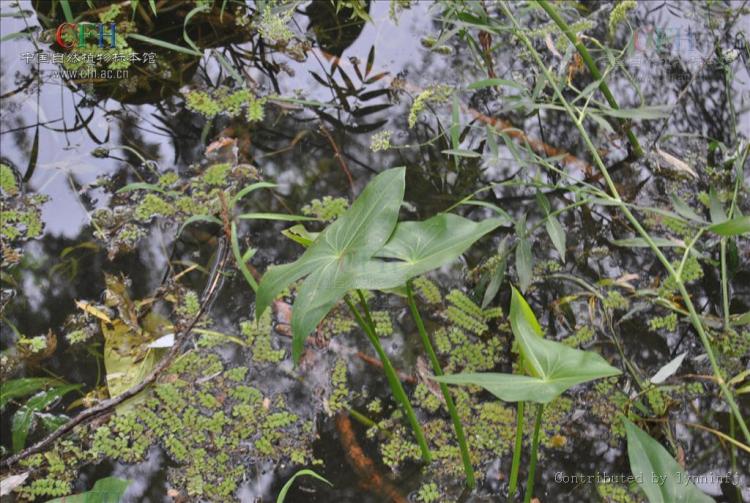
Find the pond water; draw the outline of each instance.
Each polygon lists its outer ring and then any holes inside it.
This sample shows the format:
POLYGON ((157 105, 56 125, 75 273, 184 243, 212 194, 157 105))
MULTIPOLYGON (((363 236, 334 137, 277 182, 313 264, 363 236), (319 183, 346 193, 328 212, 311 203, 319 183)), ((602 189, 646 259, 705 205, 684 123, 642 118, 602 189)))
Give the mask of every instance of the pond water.
MULTIPOLYGON (((128 79, 142 78, 143 87, 74 81, 61 75, 62 64, 39 61, 39 56, 56 54, 53 28, 64 21, 62 2, 36 1, 0 3, 0 146, 0 161, 12 168, 24 193, 50 197, 41 207, 43 234, 23 244, 23 258, 2 274, 2 380, 48 376, 82 386, 42 411, 72 417, 83 409, 79 398, 95 389, 106 394, 102 333, 78 345, 64 337, 82 301, 106 304, 107 275, 126 275, 130 299, 150 299, 178 273, 180 288, 202 292, 223 233, 220 225, 202 224, 174 239, 181 222, 176 216, 154 219, 134 249, 113 252, 97 230, 96 211, 133 203, 115 190, 172 171, 185 181, 220 161, 253 166, 263 179, 279 184, 272 192, 246 198, 243 211, 299 214, 304 206, 327 196, 353 199, 376 174, 395 166, 407 166, 402 219, 422 220, 447 209, 481 188, 498 184, 476 196, 486 206, 460 206, 454 211, 477 221, 493 215, 487 204, 499 206, 514 219, 543 220, 535 189, 513 182, 535 180, 555 184, 560 175, 543 174, 518 140, 490 147, 486 117, 507 121, 530 138, 592 162, 581 138, 560 107, 545 106, 538 114, 513 86, 466 89, 471 83, 488 78, 486 57, 491 59, 492 76, 535 90, 538 104, 553 99, 551 87, 537 88, 542 75, 509 34, 492 34, 485 52, 469 12, 481 11, 506 24, 494 2, 469 3, 464 14, 452 3, 411 2, 409 9, 387 1, 362 2, 370 16, 366 22, 346 8, 338 12, 325 0, 275 8, 295 37, 284 47, 266 42, 240 20, 244 2, 229 2, 225 21, 218 4, 187 18, 197 2, 157 2, 161 15, 153 16, 144 0, 132 16, 133 30, 187 48, 187 35, 204 56, 198 57, 141 41, 136 51, 158 54, 157 66, 131 65, 128 79), (220 114, 210 119, 185 105, 189 92, 238 88, 229 66, 259 96, 271 95, 261 122, 220 114), (54 333, 56 348, 41 358, 18 353, 17 340, 54 333), (427 102, 412 128, 408 123, 414 100, 428 88, 449 97, 427 102), (451 155, 453 93, 463 155, 451 155), (385 130, 391 148, 370 148, 385 130), (232 137, 230 149, 213 142, 232 137)), ((384 459, 383 444, 403 455, 409 447, 385 434, 371 434, 362 413, 398 436, 408 435, 406 421, 389 417, 397 408, 371 347, 340 306, 334 315, 352 326, 345 331, 330 323, 297 368, 291 362, 291 343, 282 305, 275 305, 269 351, 282 350, 283 358, 258 362, 258 344, 210 343, 188 347, 190 354, 218 356, 218 369, 250 368, 242 383, 258 388, 264 397, 262 408, 294 414, 301 423, 275 440, 279 454, 256 457, 241 449, 230 452, 231 460, 206 466, 228 470, 236 488, 223 498, 195 489, 196 467, 176 459, 172 450, 155 441, 135 463, 105 456, 80 462, 70 489, 80 493, 108 475, 132 481, 121 501, 274 501, 285 482, 304 464, 328 479, 332 486, 301 477, 287 496, 286 502, 429 501, 425 487, 434 482, 438 501, 502 501, 507 490, 513 439, 497 440, 502 455, 478 455, 476 468, 484 475, 475 491, 462 490, 462 472, 427 468, 407 455, 393 470, 384 459), (328 410, 339 362, 344 362, 350 415, 328 410), (307 449, 306 463, 291 463, 287 453, 307 449)), ((667 207, 671 192, 692 201, 720 176, 705 175, 720 157, 739 151, 750 135, 750 11, 741 1, 707 5, 691 2, 641 2, 628 16, 630 28, 608 39, 607 21, 613 5, 585 2, 580 13, 593 23, 584 36, 619 49, 633 41, 636 51, 623 56, 607 81, 621 108, 641 110, 631 121, 647 155, 639 160, 630 156, 625 134, 598 121, 585 122, 625 199, 641 206, 667 207), (686 184, 653 167, 657 148, 679 159, 666 167, 679 172, 685 162, 702 174, 686 184), (731 78, 717 62, 718 54, 731 54, 731 78), (643 104, 653 106, 654 119, 643 120, 643 104), (711 139, 727 147, 710 151, 711 139)), ((584 343, 621 369, 623 358, 646 380, 677 355, 688 353, 676 377, 649 402, 638 414, 673 426, 650 432, 666 445, 679 448, 686 470, 699 477, 698 487, 717 501, 750 501, 750 457, 708 431, 685 426, 697 422, 727 433, 736 426, 716 385, 699 339, 684 317, 674 330, 654 328, 651 321, 668 313, 634 291, 658 288, 667 275, 648 248, 618 248, 611 240, 632 236, 628 223, 609 206, 583 206, 560 215, 568 246, 564 264, 543 229, 534 236, 535 281, 526 296, 550 337, 563 341, 589 325, 595 334, 584 343), (586 285, 594 285, 613 304, 605 279, 631 281, 626 308, 585 301, 586 285), (717 478, 734 470, 742 474, 733 487, 717 478), (686 390, 690 383, 704 383, 702 391, 686 390)), ((634 488, 612 483, 564 483, 572 475, 628 475, 630 471, 624 436, 612 433, 616 390, 633 399, 643 392, 630 376, 613 384, 576 386, 546 417, 535 494, 539 501, 638 501, 634 488)), ((481 268, 502 244, 516 243, 518 229, 504 224, 449 265, 428 275, 444 296, 457 288, 479 305, 487 284, 481 268)), ((369 300, 389 321, 383 343, 396 368, 414 378, 406 386, 415 396, 422 350, 416 328, 401 297, 378 293, 369 300)), ((202 331, 241 336, 240 323, 255 317, 255 295, 231 261, 202 331)), ((258 248, 250 263, 256 272, 297 259, 303 248, 280 233, 293 223, 273 220, 238 220, 240 245, 258 248)), ((592 81, 557 31, 532 39, 552 70, 582 88, 592 81)), ((721 284, 717 253, 706 250, 700 276, 691 286, 692 299, 707 318, 721 316, 721 284)), ((729 311, 737 315, 750 311, 750 250, 742 237, 736 241, 729 311)), ((508 372, 514 368, 508 321, 488 321, 489 333, 473 339, 485 344, 493 336, 500 342, 493 369, 508 372)), ((230 396, 210 372, 188 383, 188 393, 230 396)), ((22 401, 15 401, 1 412, 4 457, 14 449, 13 417, 22 401)), ((730 377, 750 367, 749 355, 728 351, 720 357, 730 377)), ((507 278, 491 305, 507 310, 517 265, 510 258, 507 278)), ((455 323, 436 306, 425 308, 429 332, 455 323)), ((573 202, 573 194, 552 188, 546 195, 557 209, 573 202)), ((510 404, 496 427, 499 436, 516 428, 510 404)), ((572 177, 600 183, 590 172, 561 162, 572 177)), ((530 13, 529 30, 547 30, 543 11, 530 13)), ((35 419, 26 446, 46 436, 40 419, 35 419)), ((96 0, 74 12, 104 12, 111 3, 96 0)), ((737 207, 746 215, 750 208, 744 187, 737 207)), ((738 396, 740 410, 750 417, 748 394, 738 396)), ((476 391, 471 400, 491 403, 494 397, 476 391)), ((436 416, 420 406, 420 418, 426 424, 436 416)), ((258 20, 264 4, 246 7, 258 20)), ((746 163, 739 171, 745 185, 750 180, 746 163)), ((738 325, 738 337, 750 337, 746 326, 738 325)), ((685 307, 674 293, 673 306, 685 307)))

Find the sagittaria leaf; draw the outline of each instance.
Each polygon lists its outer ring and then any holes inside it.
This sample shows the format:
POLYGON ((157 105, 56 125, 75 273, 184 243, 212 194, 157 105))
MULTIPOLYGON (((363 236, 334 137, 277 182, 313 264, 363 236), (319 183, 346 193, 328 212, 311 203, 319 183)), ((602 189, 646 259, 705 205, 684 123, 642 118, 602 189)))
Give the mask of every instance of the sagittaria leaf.
POLYGON ((588 381, 620 374, 619 370, 611 366, 600 356, 593 352, 577 350, 554 341, 543 339, 540 326, 533 312, 520 293, 513 287, 510 314, 511 326, 520 350, 525 370, 530 375, 521 375, 490 373, 472 373, 445 375, 434 380, 451 384, 479 385, 505 402, 530 401, 541 403, 547 403, 575 385, 588 381))
POLYGON ((686 472, 660 443, 627 419, 623 419, 627 435, 628 453, 631 470, 638 484, 648 498, 650 503, 706 503, 715 502, 712 498, 700 491, 689 479, 686 472))
POLYGON ((480 223, 452 214, 442 213, 423 221, 408 221, 399 223, 391 237, 382 249, 375 256, 389 261, 369 261, 359 273, 358 282, 361 288, 382 289, 396 288, 403 285, 410 279, 442 266, 454 260, 468 249, 474 242, 504 223, 505 219, 497 218, 486 219, 480 223))
POLYGON ((299 290, 292 313, 293 355, 296 362, 301 356, 306 336, 311 332, 339 299, 349 290, 357 287, 355 269, 371 258, 386 242, 395 228, 405 188, 405 168, 393 168, 378 175, 371 181, 347 211, 333 223, 325 229, 298 260, 291 264, 269 268, 259 286, 256 301, 256 317, 260 317, 280 291, 293 282, 307 275, 311 275, 299 290))

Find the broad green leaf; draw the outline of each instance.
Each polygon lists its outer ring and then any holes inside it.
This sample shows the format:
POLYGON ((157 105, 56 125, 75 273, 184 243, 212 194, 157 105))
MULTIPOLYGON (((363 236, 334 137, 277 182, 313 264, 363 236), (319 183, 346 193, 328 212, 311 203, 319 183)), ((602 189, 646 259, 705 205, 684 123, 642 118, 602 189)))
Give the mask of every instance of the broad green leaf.
POLYGON ((640 487, 646 495, 650 503, 707 503, 715 501, 699 490, 693 483, 688 481, 687 472, 676 461, 661 444, 626 418, 623 418, 627 434, 628 454, 631 470, 640 487))
POLYGON ((0 388, 0 411, 4 408, 10 400, 22 397, 27 396, 43 388, 61 384, 60 380, 46 377, 34 377, 32 378, 21 378, 3 382, 0 388))
POLYGON ((291 478, 285 483, 280 492, 277 498, 276 503, 283 503, 288 492, 291 488, 297 478, 301 476, 309 476, 326 483, 330 486, 334 485, 325 478, 321 476, 312 470, 308 469, 302 469, 293 474, 291 478))
POLYGON ((719 223, 714 224, 708 227, 709 230, 722 236, 729 236, 744 235, 750 233, 750 216, 743 216, 729 220, 725 220, 719 223))
POLYGON ((11 423, 12 446, 13 452, 19 452, 25 445, 28 434, 31 429, 35 413, 41 412, 47 407, 69 392, 81 387, 81 384, 69 384, 53 388, 32 397, 13 415, 11 423))
POLYGON ((71 496, 67 496, 48 501, 47 503, 118 503, 125 492, 131 481, 121 479, 114 477, 108 477, 98 480, 90 491, 71 496))
POLYGON ((556 342, 542 338, 541 328, 532 310, 517 290, 513 287, 510 313, 511 327, 519 347, 525 369, 530 375, 521 375, 490 373, 457 374, 433 378, 438 381, 453 384, 468 384, 481 386, 502 400, 511 402, 516 401, 531 401, 541 403, 549 402, 573 386, 592 380, 621 374, 619 370, 611 366, 600 356, 593 352, 577 350, 556 342))
POLYGON ((305 337, 314 329, 330 308, 348 290, 355 287, 355 276, 351 272, 355 266, 365 263, 385 244, 395 228, 405 188, 405 168, 394 168, 381 173, 370 182, 348 210, 332 224, 328 226, 297 261, 291 264, 269 268, 259 286, 256 302, 256 318, 261 315, 280 291, 294 281, 314 272, 310 284, 305 283, 298 293, 292 314, 293 354, 295 360, 299 360, 305 337))
MULTIPOLYGON (((463 253, 477 240, 506 221, 500 218, 487 219, 481 222, 476 222, 453 214, 442 213, 423 221, 411 221, 399 222, 392 236, 376 256, 401 262, 383 262, 383 271, 375 269, 375 273, 385 275, 392 284, 377 288, 394 288, 405 284, 407 280, 439 267, 454 260, 463 253)), ((373 283, 384 283, 384 278, 372 278, 373 283)))

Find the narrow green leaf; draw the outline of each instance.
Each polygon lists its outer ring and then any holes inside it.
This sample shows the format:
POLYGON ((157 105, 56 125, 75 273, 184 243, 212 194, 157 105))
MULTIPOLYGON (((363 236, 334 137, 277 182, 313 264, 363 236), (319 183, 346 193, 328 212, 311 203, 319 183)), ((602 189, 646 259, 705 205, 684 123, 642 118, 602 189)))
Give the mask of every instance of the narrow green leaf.
POLYGON ((560 222, 553 216, 548 216, 545 225, 547 231, 556 249, 560 255, 562 262, 565 263, 566 243, 566 234, 560 222))
POLYGON ((727 220, 727 216, 724 210, 723 206, 719 200, 717 195, 713 187, 710 187, 709 192, 709 210, 712 223, 718 224, 727 220))
POLYGON ((218 218, 214 216, 210 215, 194 215, 190 217, 182 224, 177 233, 178 238, 187 226, 193 223, 201 221, 204 222, 214 223, 220 226, 223 226, 223 222, 218 218))
POLYGON ((473 82, 467 86, 467 89, 470 90, 482 89, 490 87, 511 87, 523 90, 525 90, 525 87, 515 81, 495 78, 486 79, 480 80, 473 82))
MULTIPOLYGON (((627 238, 629 239, 611 240, 612 244, 623 247, 646 248, 650 246, 644 238, 627 238)), ((685 247, 685 243, 681 241, 657 237, 653 237, 651 238, 657 247, 676 247, 683 248, 685 247)))
POLYGON ((507 236, 501 243, 498 249, 498 253, 502 258, 495 268, 491 275, 489 283, 484 293, 481 307, 483 309, 490 305, 490 304, 497 294, 504 279, 507 266, 506 248, 507 246, 507 236))
POLYGON ((442 154, 451 155, 459 157, 473 158, 477 158, 482 157, 480 153, 471 150, 456 148, 441 151, 442 154))
POLYGON ((62 8, 63 12, 65 18, 67 23, 74 23, 74 17, 68 0, 60 0, 60 4, 62 8))
POLYGON ((668 105, 658 105, 656 106, 648 106, 632 109, 613 109, 611 108, 601 109, 602 114, 618 118, 626 119, 645 120, 663 119, 669 117, 671 113, 672 107, 668 105))
POLYGON ((198 47, 188 35, 187 32, 187 26, 190 20, 193 16, 197 14, 211 9, 208 5, 198 5, 188 12, 184 19, 183 26, 183 38, 188 45, 197 53, 202 53, 198 47))
POLYGON ((319 219, 313 217, 275 213, 252 212, 238 215, 238 219, 253 220, 263 220, 286 221, 298 222, 303 221, 318 221, 319 219))
POLYGON ((298 471, 285 483, 280 492, 277 498, 276 503, 283 503, 287 494, 293 485, 296 479, 301 476, 309 476, 321 481, 329 485, 330 487, 334 485, 329 481, 315 472, 309 469, 303 469, 298 471))
POLYGON ((4 408, 10 400, 27 396, 41 389, 49 386, 53 386, 61 384, 60 380, 46 377, 32 377, 30 378, 23 378, 13 379, 2 383, 0 387, 0 411, 4 408))
POLYGON ((258 284, 252 275, 246 264, 245 258, 241 252, 239 246, 236 224, 232 221, 231 228, 231 247, 237 266, 240 270, 249 286, 252 288, 253 292, 257 292, 258 288, 258 284))
POLYGON ((516 271, 518 276, 519 286, 524 293, 531 284, 533 279, 533 256, 530 241, 525 237, 520 237, 516 247, 515 258, 516 271))
POLYGON ((704 221, 689 205, 675 194, 671 194, 670 196, 675 212, 687 219, 692 220, 696 222, 703 223, 704 221))
POLYGON ((146 43, 174 51, 198 57, 202 57, 203 53, 167 42, 162 40, 153 38, 135 33, 129 33, 127 37, 146 43))
POLYGON ((458 94, 454 93, 452 99, 452 117, 450 129, 451 143, 452 149, 456 151, 460 150, 460 110, 458 94))
POLYGON ((239 191, 231 200, 230 207, 234 207, 242 198, 256 190, 264 188, 274 188, 278 186, 277 184, 268 182, 257 182, 246 186, 239 191))
POLYGON ((25 445, 27 437, 31 429, 35 413, 41 412, 47 407, 69 392, 80 388, 81 384, 69 384, 53 388, 45 392, 42 392, 30 398, 12 417, 11 424, 12 448, 14 453, 20 451, 25 445))
POLYGON ((701 491, 689 480, 687 472, 682 468, 662 445, 626 418, 622 418, 627 433, 628 453, 631 470, 636 481, 647 497, 650 503, 671 503, 675 502, 696 503, 705 503, 715 501, 701 491))

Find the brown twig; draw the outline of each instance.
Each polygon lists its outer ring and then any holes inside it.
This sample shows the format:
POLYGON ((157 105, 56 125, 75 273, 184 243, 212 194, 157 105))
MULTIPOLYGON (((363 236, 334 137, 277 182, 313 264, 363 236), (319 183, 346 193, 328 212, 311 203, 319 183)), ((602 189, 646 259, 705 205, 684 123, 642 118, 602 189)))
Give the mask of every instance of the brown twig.
POLYGON ((218 289, 229 254, 229 248, 225 241, 221 240, 219 246, 218 260, 202 297, 201 307, 196 315, 180 333, 175 338, 175 342, 168 353, 144 380, 117 396, 104 401, 93 407, 86 409, 62 426, 35 444, 12 456, 0 461, 0 468, 8 469, 29 456, 40 452, 77 427, 105 414, 139 393, 155 382, 161 373, 168 368, 181 351, 191 332, 209 306, 218 289))
POLYGON ((352 176, 340 149, 332 136, 325 126, 321 124, 319 128, 321 132, 327 139, 331 145, 334 152, 334 156, 339 164, 341 168, 347 176, 351 192, 353 193, 354 189, 354 185, 352 176))

